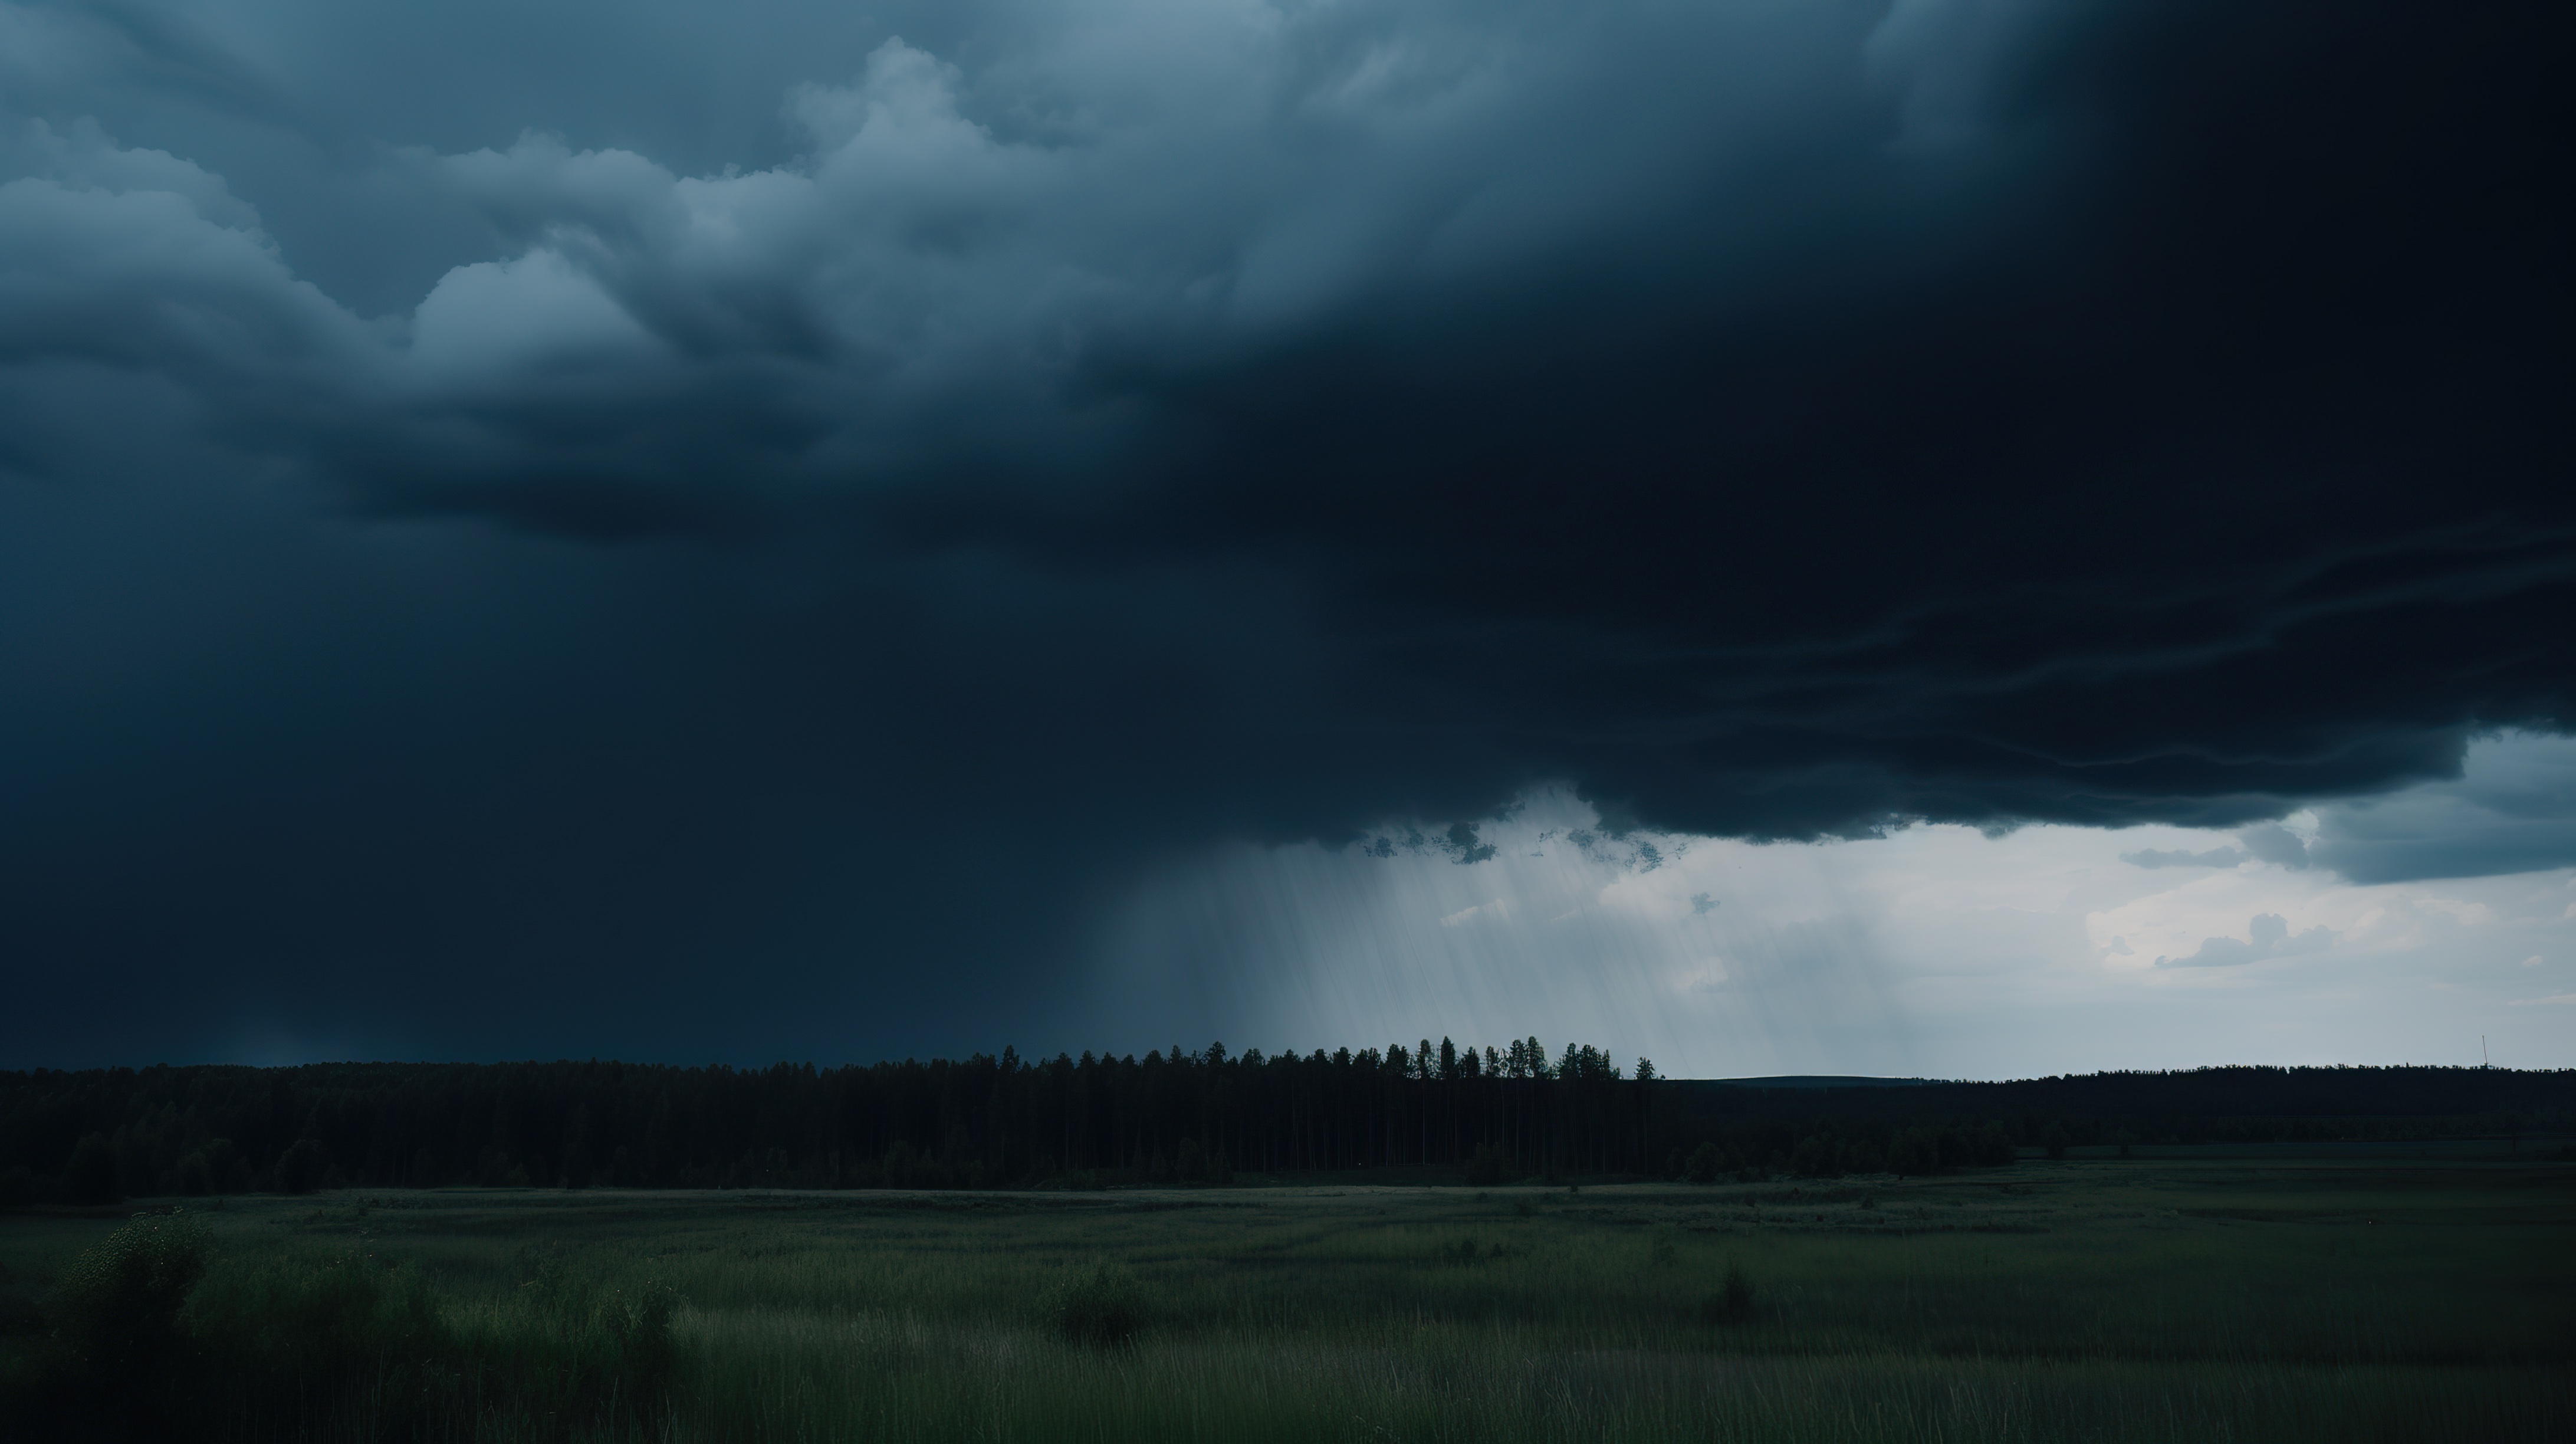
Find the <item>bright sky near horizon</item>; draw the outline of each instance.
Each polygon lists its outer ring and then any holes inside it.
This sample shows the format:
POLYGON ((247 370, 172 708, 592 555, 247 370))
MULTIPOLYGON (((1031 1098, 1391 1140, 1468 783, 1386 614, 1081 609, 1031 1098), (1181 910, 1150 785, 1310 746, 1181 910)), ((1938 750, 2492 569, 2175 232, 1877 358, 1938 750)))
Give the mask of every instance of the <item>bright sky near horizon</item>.
POLYGON ((1762 844, 1654 833, 1605 836, 1593 811, 1559 789, 1531 795, 1508 820, 1479 830, 1495 856, 1466 866, 1432 840, 1389 857, 1316 846, 1240 847, 1176 871, 1136 900, 1107 952, 1138 971, 1133 988, 1201 988, 1207 1027, 1230 1042, 1275 1049, 1450 1036, 1480 1045, 1541 1028, 1549 1045, 1590 1040, 1680 1077, 1816 1073, 1981 1078, 2249 1062, 2576 1066, 2576 868, 2474 875, 2575 824, 2576 740, 2523 735, 2476 743, 2463 779, 2295 813, 2281 829, 2031 827, 1995 836, 1957 825, 1912 826, 1868 840, 1762 844))

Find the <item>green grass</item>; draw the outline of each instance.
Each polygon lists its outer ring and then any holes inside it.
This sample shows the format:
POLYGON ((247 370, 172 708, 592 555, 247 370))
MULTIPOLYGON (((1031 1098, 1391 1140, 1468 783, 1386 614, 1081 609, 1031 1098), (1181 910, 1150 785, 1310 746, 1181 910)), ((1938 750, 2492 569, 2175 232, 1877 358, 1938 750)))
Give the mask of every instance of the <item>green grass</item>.
MULTIPOLYGON (((2520 1440, 2576 1437, 2576 1167, 2371 1158, 2083 1160, 1924 1180, 1555 1190, 1354 1187, 1075 1194, 654 1194, 453 1191, 241 1201, 207 1215, 216 1249, 182 1321, 209 1362, 153 1427, 195 1437, 768 1440, 2305 1440, 2520 1440)), ((65 1365, 30 1322, 35 1301, 122 1217, 0 1216, 0 1320, 19 1319, 4 1353, 22 1410, 65 1365)))

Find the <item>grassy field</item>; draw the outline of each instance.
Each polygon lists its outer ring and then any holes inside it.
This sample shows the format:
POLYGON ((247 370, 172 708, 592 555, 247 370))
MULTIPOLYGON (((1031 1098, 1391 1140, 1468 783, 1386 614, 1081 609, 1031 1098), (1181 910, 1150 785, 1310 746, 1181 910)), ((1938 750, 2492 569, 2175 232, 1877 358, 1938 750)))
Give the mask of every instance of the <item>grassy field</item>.
MULTIPOLYGON (((1327 1186, 1069 1194, 654 1194, 473 1190, 233 1200, 203 1217, 214 1261, 188 1295, 165 1359, 115 1365, 172 1379, 150 1430, 222 1438, 639 1438, 699 1440, 2171 1440, 2538 1440, 2576 1436, 2576 1167, 2475 1155, 2306 1152, 2294 1156, 2079 1159, 1928 1179, 1566 1189, 1327 1186)), ((53 1378, 37 1302, 135 1210, 0 1216, 0 1314, 22 1430, 143 1407, 132 1389, 99 1404, 53 1378)))

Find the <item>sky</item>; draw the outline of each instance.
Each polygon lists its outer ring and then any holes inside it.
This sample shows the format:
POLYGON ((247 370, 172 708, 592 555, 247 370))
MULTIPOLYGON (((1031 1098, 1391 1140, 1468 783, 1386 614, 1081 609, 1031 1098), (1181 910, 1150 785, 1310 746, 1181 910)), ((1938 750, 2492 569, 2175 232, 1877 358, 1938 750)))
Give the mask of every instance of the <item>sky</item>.
POLYGON ((0 1066, 399 1057, 831 1062, 976 1051, 1581 1039, 1686 1075, 1834 1072, 1982 1077, 2239 1061, 2576 1063, 2576 494, 2570 476, 2566 13, 2543 3, 2219 0, 946 0, 939 4, 0 0, 0 986, 0 1066))

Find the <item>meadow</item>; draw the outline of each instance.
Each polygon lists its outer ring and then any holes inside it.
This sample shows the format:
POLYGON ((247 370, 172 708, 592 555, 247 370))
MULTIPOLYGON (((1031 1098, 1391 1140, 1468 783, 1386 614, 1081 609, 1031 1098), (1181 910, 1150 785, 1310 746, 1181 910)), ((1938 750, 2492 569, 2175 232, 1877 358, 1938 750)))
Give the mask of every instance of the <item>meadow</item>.
POLYGON ((225 1201, 172 1214, 144 1205, 0 1214, 0 1348, 12 1428, 22 1436, 266 1439, 1041 1440, 1941 1440, 2532 1440, 2576 1437, 2576 1165, 2509 1155, 2498 1147, 2157 1149, 1917 1178, 1486 1188, 1354 1183, 1080 1192, 387 1190, 225 1201))

